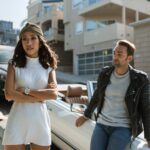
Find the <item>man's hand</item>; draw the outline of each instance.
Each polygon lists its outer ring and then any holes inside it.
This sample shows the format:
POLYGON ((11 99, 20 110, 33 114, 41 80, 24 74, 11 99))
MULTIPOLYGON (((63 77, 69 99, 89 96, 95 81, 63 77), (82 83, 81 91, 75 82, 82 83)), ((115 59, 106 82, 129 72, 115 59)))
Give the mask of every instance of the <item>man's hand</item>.
POLYGON ((87 120, 84 116, 80 116, 76 121, 76 126, 79 127, 85 123, 88 119, 87 120))

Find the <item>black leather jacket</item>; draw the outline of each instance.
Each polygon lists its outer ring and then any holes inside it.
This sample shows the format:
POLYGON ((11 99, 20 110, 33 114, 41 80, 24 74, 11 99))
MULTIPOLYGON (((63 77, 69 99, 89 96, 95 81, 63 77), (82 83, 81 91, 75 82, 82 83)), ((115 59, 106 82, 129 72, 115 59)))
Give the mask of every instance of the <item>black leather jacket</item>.
MULTIPOLYGON (((142 124, 143 122, 145 138, 148 140, 150 140, 150 107, 149 88, 149 80, 147 74, 141 71, 134 69, 130 66, 129 65, 130 83, 125 96, 125 101, 128 111, 130 119, 131 124, 132 132, 133 137, 136 137, 142 130, 142 124)), ((91 118, 93 111, 94 113, 95 108, 97 108, 98 112, 96 116, 98 117, 98 116, 102 109, 104 102, 105 90, 107 86, 110 82, 110 76, 114 69, 113 65, 112 67, 107 67, 103 68, 99 75, 98 80, 97 87, 86 110, 85 109, 84 115, 89 118, 91 118)))

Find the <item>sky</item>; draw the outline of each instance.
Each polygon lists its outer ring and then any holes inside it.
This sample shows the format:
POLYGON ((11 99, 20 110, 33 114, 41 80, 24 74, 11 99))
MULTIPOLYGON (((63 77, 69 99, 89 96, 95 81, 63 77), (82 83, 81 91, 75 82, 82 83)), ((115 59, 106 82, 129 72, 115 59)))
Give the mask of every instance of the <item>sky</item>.
POLYGON ((0 20, 8 21, 12 21, 13 22, 13 26, 15 29, 17 29, 15 28, 20 29, 21 26, 20 25, 23 20, 27 18, 27 7, 29 0, 0 0, 0 20))

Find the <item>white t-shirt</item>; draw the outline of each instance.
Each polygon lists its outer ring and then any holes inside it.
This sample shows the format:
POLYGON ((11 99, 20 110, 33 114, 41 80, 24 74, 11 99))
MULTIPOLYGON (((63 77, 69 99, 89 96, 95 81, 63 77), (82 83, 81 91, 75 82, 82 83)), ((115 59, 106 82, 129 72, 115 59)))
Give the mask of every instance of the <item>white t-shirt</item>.
POLYGON ((107 125, 118 127, 130 127, 130 121, 128 111, 125 102, 125 97, 130 81, 129 72, 123 75, 118 75, 114 72, 113 72, 110 79, 110 83, 106 88, 105 95, 104 100, 105 98, 104 105, 98 119, 98 122, 102 124, 107 125))

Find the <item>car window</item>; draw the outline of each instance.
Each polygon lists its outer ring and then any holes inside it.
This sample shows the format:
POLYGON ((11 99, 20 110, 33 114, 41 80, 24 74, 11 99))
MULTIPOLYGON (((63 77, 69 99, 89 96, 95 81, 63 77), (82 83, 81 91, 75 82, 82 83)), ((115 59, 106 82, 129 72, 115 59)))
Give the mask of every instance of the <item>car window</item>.
POLYGON ((12 57, 13 54, 12 51, 0 51, 0 62, 1 64, 5 64, 8 63, 8 62, 12 57))
POLYGON ((87 81, 87 87, 88 95, 88 99, 91 100, 91 96, 92 97, 95 90, 97 86, 97 81, 87 81))

